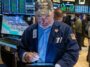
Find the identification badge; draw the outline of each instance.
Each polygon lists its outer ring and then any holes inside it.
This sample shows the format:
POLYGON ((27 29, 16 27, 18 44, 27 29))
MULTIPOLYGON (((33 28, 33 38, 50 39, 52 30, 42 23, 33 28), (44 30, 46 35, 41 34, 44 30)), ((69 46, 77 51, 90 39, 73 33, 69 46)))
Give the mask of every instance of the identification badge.
POLYGON ((34 29, 33 32, 33 38, 37 38, 37 29, 34 29))

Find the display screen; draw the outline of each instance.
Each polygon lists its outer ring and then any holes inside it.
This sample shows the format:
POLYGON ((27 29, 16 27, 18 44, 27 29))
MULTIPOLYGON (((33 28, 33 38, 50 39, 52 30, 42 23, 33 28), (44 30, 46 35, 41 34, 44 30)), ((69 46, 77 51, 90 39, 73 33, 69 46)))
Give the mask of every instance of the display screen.
POLYGON ((65 3, 61 3, 60 8, 62 11, 67 12, 71 12, 71 13, 75 11, 75 7, 73 3, 69 3, 65 2, 67 3, 63 2, 65 3))
POLYGON ((53 2, 58 3, 60 3, 60 0, 53 0, 53 2))
POLYGON ((12 14, 17 14, 18 12, 18 0, 12 0, 10 1, 11 7, 10 6, 11 10, 10 9, 11 13, 12 14))
POLYGON ((3 6, 2 10, 3 14, 17 14, 18 12, 18 0, 2 0, 2 5, 3 3, 2 8, 3 6))
POLYGON ((2 0, 3 5, 2 12, 5 14, 9 14, 10 12, 10 0, 2 0))
POLYGON ((61 1, 66 1, 75 2, 75 0, 63 0, 61 1))
POLYGON ((90 13, 90 5, 88 8, 89 10, 89 15, 90 13))
POLYGON ((35 0, 2 0, 2 5, 3 3, 2 8, 3 6, 2 10, 3 14, 24 14, 35 15, 35 0))
POLYGON ((84 5, 76 5, 75 8, 75 13, 88 13, 88 6, 84 5))
POLYGON ((2 24, 1 33, 4 34, 19 35, 21 36, 26 28, 29 26, 24 19, 24 17, 22 16, 13 16, 3 15, 2 22, 2 24))
POLYGON ((26 0, 25 7, 27 16, 28 15, 35 15, 35 0, 26 0))
POLYGON ((25 14, 26 9, 25 8, 25 0, 18 0, 18 4, 19 2, 18 6, 19 10, 18 8, 18 13, 21 14, 25 14))
POLYGON ((53 5, 54 9, 59 8, 60 8, 60 4, 56 3, 53 3, 53 5))
POLYGON ((2 8, 2 4, 1 0, 0 0, 0 15, 2 13, 2 9, 1 8, 2 8))

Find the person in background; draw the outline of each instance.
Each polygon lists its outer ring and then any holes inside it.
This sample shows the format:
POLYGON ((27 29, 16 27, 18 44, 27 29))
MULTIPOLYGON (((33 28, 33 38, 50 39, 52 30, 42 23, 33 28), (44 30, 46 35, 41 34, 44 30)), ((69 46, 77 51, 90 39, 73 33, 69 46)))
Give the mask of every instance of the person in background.
POLYGON ((75 14, 76 18, 75 25, 75 30, 76 36, 78 43, 80 51, 82 48, 81 49, 82 43, 82 22, 79 16, 81 16, 79 14, 75 14))
POLYGON ((64 11, 63 14, 63 22, 65 22, 67 15, 64 11))
POLYGON ((63 14, 62 10, 59 9, 61 8, 58 8, 54 10, 54 20, 57 21, 62 22, 63 20, 63 14))
POLYGON ((71 17, 71 26, 74 32, 75 35, 75 20, 76 22, 75 14, 72 14, 71 17))
POLYGON ((65 21, 64 22, 70 26, 72 25, 71 20, 71 15, 67 15, 65 21))
POLYGON ((87 15, 83 15, 82 22, 82 47, 87 47, 84 45, 84 41, 85 37, 87 37, 86 27, 88 22, 87 17, 87 15))
POLYGON ((56 66, 53 67, 73 67, 76 63, 78 59, 79 51, 79 47, 76 40, 75 36, 71 28, 71 27, 64 23, 58 23, 62 21, 55 22, 57 21, 54 21, 54 11, 53 6, 51 0, 41 0, 43 1, 39 1, 35 4, 37 8, 37 4, 39 6, 37 10, 36 11, 36 15, 35 15, 37 20, 37 24, 33 24, 28 27, 23 34, 22 37, 20 44, 17 48, 18 48, 18 55, 20 59, 21 62, 26 63, 52 63, 56 66))
POLYGON ((88 49, 87 60, 89 63, 89 67, 90 67, 90 16, 87 17, 88 22, 87 25, 88 37, 88 42, 89 46, 88 49))

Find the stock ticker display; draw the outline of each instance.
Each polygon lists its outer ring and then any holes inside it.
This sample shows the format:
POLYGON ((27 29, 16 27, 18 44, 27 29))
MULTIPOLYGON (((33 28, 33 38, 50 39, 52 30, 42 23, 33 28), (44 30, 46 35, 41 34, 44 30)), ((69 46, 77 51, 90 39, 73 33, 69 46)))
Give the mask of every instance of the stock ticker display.
POLYGON ((63 2, 65 3, 61 3, 60 8, 62 11, 72 13, 75 11, 75 7, 74 3, 67 3, 63 2))
POLYGON ((90 5, 88 8, 89 10, 89 15, 90 13, 90 5))
POLYGON ((2 9, 1 11, 2 5, 1 0, 0 1, 0 15, 2 11, 2 9))
POLYGON ((83 13, 88 14, 89 13, 90 15, 90 6, 86 5, 76 5, 72 2, 64 2, 60 3, 53 3, 54 9, 59 8, 64 12, 69 13, 83 13))
POLYGON ((53 5, 54 9, 59 8, 60 8, 60 4, 58 3, 53 3, 53 5))
POLYGON ((16 0, 11 0, 11 5, 10 10, 11 8, 10 13, 17 14, 18 12, 18 1, 16 0))
POLYGON ((25 12, 25 0, 18 0, 19 4, 18 5, 18 10, 20 14, 24 14, 25 12))
POLYGON ((33 0, 29 0, 29 3, 28 0, 2 0, 2 14, 29 14, 34 15, 35 3, 34 5, 35 1, 33 0), (28 2, 28 3, 27 4, 27 2, 28 2), (28 8, 29 8, 29 9, 28 10, 28 8), (32 12, 32 13, 31 14, 31 12, 32 12))
MULTIPOLYGON (((0 0, 0 14, 20 14, 31 15, 35 15, 35 0, 0 0)), ((61 0, 51 0, 53 1, 53 5, 55 9, 58 8, 59 8, 63 11, 69 13, 90 13, 90 9, 89 6, 85 5, 77 5, 73 4, 76 2, 63 2, 65 1, 61 2, 61 0)))
POLYGON ((75 8, 75 12, 78 13, 89 13, 89 9, 87 5, 76 5, 75 8))
POLYGON ((2 0, 3 7, 2 5, 3 9, 2 7, 2 13, 6 13, 6 14, 10 13, 10 0, 2 0))
POLYGON ((60 3, 60 0, 53 0, 54 3, 60 3))

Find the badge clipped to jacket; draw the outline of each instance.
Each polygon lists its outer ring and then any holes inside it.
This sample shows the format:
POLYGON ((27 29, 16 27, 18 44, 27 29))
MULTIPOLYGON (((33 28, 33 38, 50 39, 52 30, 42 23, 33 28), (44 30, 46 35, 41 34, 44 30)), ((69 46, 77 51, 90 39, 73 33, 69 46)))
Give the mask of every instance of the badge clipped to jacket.
POLYGON ((37 38, 37 29, 34 29, 33 32, 33 39, 37 38))

